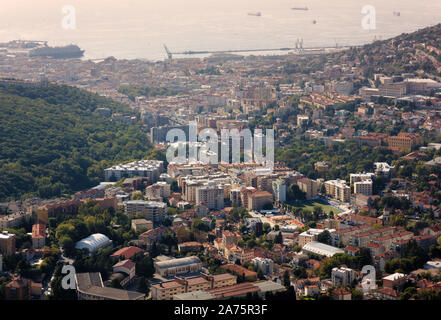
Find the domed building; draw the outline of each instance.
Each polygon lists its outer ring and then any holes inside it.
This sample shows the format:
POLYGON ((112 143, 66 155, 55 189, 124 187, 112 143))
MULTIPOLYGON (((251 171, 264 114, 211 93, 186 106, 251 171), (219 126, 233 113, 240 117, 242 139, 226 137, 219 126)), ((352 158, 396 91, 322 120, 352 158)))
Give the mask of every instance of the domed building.
POLYGON ((93 234, 88 237, 77 242, 75 248, 79 250, 83 249, 87 249, 91 254, 99 250, 98 249, 107 247, 111 245, 112 241, 106 236, 102 234, 98 233, 97 234, 93 234))

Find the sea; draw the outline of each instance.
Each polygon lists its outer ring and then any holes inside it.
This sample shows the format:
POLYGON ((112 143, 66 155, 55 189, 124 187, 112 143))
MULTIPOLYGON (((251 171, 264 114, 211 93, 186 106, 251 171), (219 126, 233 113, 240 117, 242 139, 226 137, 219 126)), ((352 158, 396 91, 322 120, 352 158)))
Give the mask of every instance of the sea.
MULTIPOLYGON (((146 59, 154 61, 162 60, 167 57, 164 44, 173 52, 238 50, 295 47, 298 40, 302 39, 303 47, 330 47, 367 44, 377 39, 385 39, 441 23, 441 0, 250 0, 45 0, 0 0, 0 42, 15 40, 45 40, 52 46, 75 44, 85 49, 85 59, 101 59, 111 56, 121 59, 146 59), (309 10, 291 10, 295 7, 309 10)), ((261 54, 278 54, 287 52, 269 51, 261 54)), ((175 57, 190 57, 183 55, 175 55, 175 57)), ((259 51, 246 54, 259 54, 259 51)))

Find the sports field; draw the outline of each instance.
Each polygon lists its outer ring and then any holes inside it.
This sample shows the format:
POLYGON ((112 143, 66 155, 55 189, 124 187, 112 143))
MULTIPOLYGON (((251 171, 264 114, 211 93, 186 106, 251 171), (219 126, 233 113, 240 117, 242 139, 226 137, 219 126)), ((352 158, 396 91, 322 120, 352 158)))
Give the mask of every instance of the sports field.
POLYGON ((314 209, 314 206, 318 206, 322 207, 323 211, 326 213, 332 212, 337 213, 341 211, 337 208, 330 205, 324 202, 315 200, 311 200, 313 201, 304 201, 292 203, 288 204, 293 207, 311 211, 311 213, 314 209))

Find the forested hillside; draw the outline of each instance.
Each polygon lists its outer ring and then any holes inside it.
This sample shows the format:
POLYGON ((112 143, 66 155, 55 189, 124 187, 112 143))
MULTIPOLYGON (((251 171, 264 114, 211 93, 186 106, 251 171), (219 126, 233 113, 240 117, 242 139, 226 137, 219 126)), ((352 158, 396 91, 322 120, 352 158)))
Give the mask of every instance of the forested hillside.
POLYGON ((103 176, 103 168, 117 162, 152 156, 152 149, 146 135, 138 126, 123 124, 101 116, 94 112, 97 107, 108 107, 114 112, 132 113, 128 107, 88 92, 72 87, 56 85, 42 86, 24 86, 20 84, 0 84, 0 201, 35 195, 42 197, 53 197, 72 192, 95 185, 103 176))

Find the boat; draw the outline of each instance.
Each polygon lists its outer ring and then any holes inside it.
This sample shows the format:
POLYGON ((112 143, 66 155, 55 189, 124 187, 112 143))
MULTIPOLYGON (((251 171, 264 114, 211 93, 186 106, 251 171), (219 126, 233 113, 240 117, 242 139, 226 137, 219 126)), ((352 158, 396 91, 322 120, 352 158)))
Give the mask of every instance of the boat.
POLYGON ((79 58, 83 56, 85 51, 80 49, 77 45, 67 45, 69 46, 57 47, 53 47, 45 46, 34 49, 28 52, 30 57, 43 57, 41 56, 52 57, 58 59, 79 58))
POLYGON ((296 7, 290 8, 293 10, 300 10, 305 11, 309 10, 307 6, 303 7, 296 7))
POLYGON ((261 16, 261 12, 249 12, 248 15, 252 16, 256 16, 260 17, 261 16))

